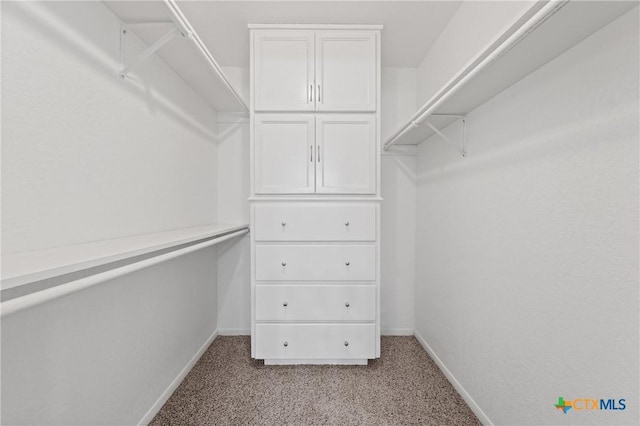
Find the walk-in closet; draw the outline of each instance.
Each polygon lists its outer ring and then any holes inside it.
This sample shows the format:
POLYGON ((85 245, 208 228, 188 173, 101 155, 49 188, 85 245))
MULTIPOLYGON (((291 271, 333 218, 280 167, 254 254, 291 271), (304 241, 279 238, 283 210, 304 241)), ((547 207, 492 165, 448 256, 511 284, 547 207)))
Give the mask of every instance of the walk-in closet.
POLYGON ((1 184, 0 425, 640 425, 640 3, 636 0, 407 1, 403 0, 15 1, 0 1, 1 184))

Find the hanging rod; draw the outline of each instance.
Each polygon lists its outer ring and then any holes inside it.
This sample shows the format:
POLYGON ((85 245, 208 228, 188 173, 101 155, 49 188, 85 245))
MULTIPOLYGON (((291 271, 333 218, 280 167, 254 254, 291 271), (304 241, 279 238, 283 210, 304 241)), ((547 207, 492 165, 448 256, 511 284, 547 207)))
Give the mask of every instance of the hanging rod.
POLYGON ((0 304, 0 319, 21 311, 77 292, 120 277, 182 256, 220 243, 244 234, 249 232, 248 227, 237 231, 196 244, 151 258, 70 282, 9 300, 0 304))
POLYGON ((244 101, 236 91, 226 77, 224 73, 214 58, 193 28, 176 3, 175 0, 164 0, 164 1, 170 12, 172 19, 178 27, 186 30, 189 34, 188 38, 193 41, 199 51, 206 60, 222 82, 239 104, 245 113, 249 114, 249 109, 244 101))
POLYGON ((391 136, 383 146, 385 152, 409 131, 418 126, 420 126, 425 119, 433 114, 442 104, 448 100, 466 84, 478 74, 489 66, 492 62, 503 54, 568 3, 568 0, 551 0, 537 11, 527 22, 522 25, 490 52, 485 52, 470 65, 458 75, 452 79, 449 84, 423 105, 408 123, 391 136))

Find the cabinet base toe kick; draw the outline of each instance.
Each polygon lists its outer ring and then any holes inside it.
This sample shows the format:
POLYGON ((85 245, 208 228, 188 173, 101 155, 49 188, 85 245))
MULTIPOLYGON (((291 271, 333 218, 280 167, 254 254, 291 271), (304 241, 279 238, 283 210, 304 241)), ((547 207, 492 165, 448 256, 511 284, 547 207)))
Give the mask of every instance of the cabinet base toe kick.
POLYGON ((266 364, 354 364, 366 364, 367 359, 376 358, 376 334, 375 323, 369 324, 255 324, 255 359, 264 359, 266 364))
POLYGON ((264 362, 265 365, 359 365, 364 366, 368 365, 368 359, 299 359, 265 359, 264 362))

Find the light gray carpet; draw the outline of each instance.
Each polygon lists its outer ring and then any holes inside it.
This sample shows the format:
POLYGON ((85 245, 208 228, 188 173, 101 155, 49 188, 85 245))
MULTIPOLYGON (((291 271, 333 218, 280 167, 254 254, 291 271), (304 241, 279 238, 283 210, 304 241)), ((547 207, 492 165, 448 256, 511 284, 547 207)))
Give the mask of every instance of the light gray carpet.
POLYGON ((267 366, 250 358, 250 337, 218 337, 202 357, 154 419, 151 425, 246 425, 250 424, 271 425, 406 425, 481 425, 474 415, 414 337, 382 337, 381 358, 364 366, 267 366))

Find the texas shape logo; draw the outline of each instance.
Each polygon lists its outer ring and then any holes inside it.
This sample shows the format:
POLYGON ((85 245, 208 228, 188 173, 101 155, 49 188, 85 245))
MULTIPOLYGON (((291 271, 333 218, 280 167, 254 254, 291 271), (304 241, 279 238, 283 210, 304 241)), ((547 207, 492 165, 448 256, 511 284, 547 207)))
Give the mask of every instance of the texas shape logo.
POLYGON ((565 414, 572 408, 572 404, 571 401, 565 401, 563 397, 561 395, 558 399, 558 401, 555 405, 556 408, 562 410, 565 414))

